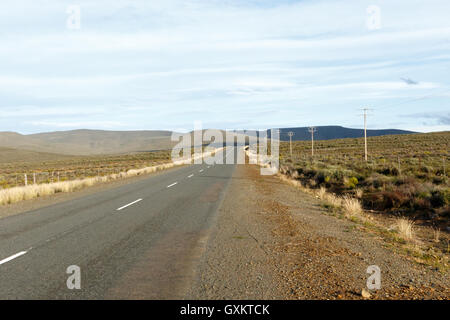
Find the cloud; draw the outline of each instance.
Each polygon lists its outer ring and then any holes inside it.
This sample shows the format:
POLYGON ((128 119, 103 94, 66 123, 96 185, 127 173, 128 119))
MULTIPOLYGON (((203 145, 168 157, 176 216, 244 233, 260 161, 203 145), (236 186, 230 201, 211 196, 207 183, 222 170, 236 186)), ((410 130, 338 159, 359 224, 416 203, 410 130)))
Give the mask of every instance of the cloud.
MULTIPOLYGON (((406 117, 413 118, 429 119, 434 121, 435 124, 440 125, 445 125, 450 126, 450 112, 430 112, 426 113, 418 113, 405 115, 406 117)), ((449 129, 450 129, 450 128, 446 128, 449 129)))
POLYGON ((417 85, 418 83, 418 82, 413 80, 409 78, 399 78, 407 84, 410 85, 417 85))
MULTIPOLYGON (((41 130, 45 128, 84 126, 114 126, 155 129, 181 127, 194 120, 202 120, 207 123, 258 127, 272 124, 353 124, 355 111, 363 105, 377 106, 394 104, 432 93, 434 89, 450 87, 448 72, 450 44, 449 2, 445 0, 381 2, 381 29, 372 32, 366 28, 367 8, 373 1, 359 0, 338 1, 252 0, 177 0, 155 1, 101 0, 81 1, 81 30, 66 29, 66 1, 48 0, 46 7, 24 0, 18 0, 12 3, 0 3, 0 27, 4 30, 0 52, 0 93, 2 97, 0 125, 6 130, 41 130), (421 81, 413 86, 399 79, 406 76, 421 81)), ((429 108, 431 98, 397 106, 398 113, 418 113, 429 108)), ((449 95, 441 95, 431 100, 444 108, 450 104, 449 95)), ((380 118, 390 116, 395 123, 397 116, 387 109, 380 112, 380 118)), ((416 126, 425 119, 408 118, 408 126, 416 126)))
POLYGON ((113 129, 118 127, 122 127, 125 125, 118 121, 65 121, 67 122, 61 121, 29 121, 25 123, 35 126, 41 127, 62 128, 94 128, 113 129))

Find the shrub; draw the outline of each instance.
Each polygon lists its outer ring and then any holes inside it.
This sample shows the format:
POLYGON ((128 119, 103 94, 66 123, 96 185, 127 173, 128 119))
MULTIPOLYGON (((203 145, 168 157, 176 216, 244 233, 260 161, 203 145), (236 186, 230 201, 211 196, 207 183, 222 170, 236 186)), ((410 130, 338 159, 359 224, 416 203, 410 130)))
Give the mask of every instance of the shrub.
POLYGON ((426 198, 414 198, 412 207, 417 210, 427 210, 431 209, 431 205, 429 200, 426 198))
POLYGON ((432 207, 435 208, 443 207, 444 206, 450 203, 450 192, 446 190, 436 190, 431 193, 431 195, 430 202, 432 207))
POLYGON ((351 189, 354 189, 358 183, 359 182, 357 178, 356 177, 353 177, 349 178, 346 182, 346 186, 351 189))
POLYGON ((409 202, 410 198, 406 195, 400 192, 396 191, 386 191, 382 193, 383 199, 383 205, 384 209, 400 208, 402 206, 409 202))
POLYGON ((399 171, 398 168, 394 167, 384 167, 378 170, 377 171, 377 172, 384 175, 388 175, 397 176, 399 175, 399 171))
POLYGON ((322 172, 318 172, 316 176, 316 181, 319 185, 325 182, 325 177, 326 177, 324 173, 322 172))

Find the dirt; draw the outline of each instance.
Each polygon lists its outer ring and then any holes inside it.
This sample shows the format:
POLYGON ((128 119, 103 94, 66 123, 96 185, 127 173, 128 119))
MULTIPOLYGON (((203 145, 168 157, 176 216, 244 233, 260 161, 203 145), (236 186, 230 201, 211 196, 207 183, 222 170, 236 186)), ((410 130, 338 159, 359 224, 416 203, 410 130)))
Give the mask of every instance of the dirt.
POLYGON ((219 210, 218 222, 211 234, 194 282, 187 297, 193 299, 450 299, 450 276, 430 266, 418 264, 388 248, 382 238, 361 229, 353 222, 328 215, 316 199, 283 182, 275 176, 260 176, 257 166, 237 166, 226 196, 219 210), (381 290, 368 290, 366 285, 368 277, 367 268, 373 264, 381 269, 381 290))

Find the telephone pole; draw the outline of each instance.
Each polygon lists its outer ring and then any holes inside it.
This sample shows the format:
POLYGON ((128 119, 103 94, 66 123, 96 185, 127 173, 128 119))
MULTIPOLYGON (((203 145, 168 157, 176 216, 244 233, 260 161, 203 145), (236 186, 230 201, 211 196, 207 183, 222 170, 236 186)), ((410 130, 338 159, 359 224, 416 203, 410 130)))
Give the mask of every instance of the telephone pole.
POLYGON ((314 156, 314 133, 318 131, 317 130, 316 127, 312 126, 308 128, 308 130, 311 134, 312 149, 311 151, 312 159, 314 156))
POLYGON ((289 131, 288 134, 288 135, 290 138, 290 154, 292 160, 292 136, 294 136, 294 132, 293 131, 289 131))
POLYGON ((367 111, 372 110, 368 108, 364 108, 362 109, 364 112, 363 116, 364 118, 364 133, 365 151, 365 160, 367 163, 368 159, 367 141, 367 111))

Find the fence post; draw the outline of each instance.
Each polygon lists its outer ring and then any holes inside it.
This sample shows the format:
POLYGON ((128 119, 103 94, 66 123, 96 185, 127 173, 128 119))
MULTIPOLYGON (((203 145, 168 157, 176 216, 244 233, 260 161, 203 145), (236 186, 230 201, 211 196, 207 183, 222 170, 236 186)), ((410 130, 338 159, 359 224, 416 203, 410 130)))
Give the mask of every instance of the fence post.
POLYGON ((36 174, 37 173, 33 172, 33 184, 36 184, 36 174))
POLYGON ((444 178, 446 175, 446 157, 443 157, 443 168, 444 178))
POLYGON ((28 183, 27 179, 27 175, 25 172, 24 177, 24 181, 26 187, 28 183))

